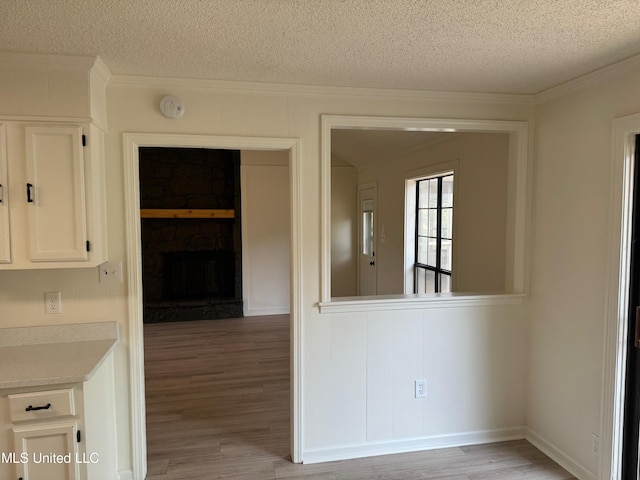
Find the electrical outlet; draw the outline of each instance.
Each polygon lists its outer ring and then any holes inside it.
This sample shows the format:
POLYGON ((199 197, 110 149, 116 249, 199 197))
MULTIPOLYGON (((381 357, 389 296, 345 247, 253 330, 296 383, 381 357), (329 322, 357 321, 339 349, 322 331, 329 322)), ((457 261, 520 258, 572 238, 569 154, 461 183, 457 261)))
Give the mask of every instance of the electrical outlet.
POLYGON ((417 379, 419 380, 415 380, 415 398, 426 398, 427 394, 427 387, 426 380, 424 379, 417 379))
POLYGON ((46 292, 45 295, 45 314, 57 314, 61 313, 61 296, 60 292, 46 292))
POLYGON ((597 455, 599 452, 600 441, 599 437, 595 434, 591 432, 591 446, 592 454, 597 455))

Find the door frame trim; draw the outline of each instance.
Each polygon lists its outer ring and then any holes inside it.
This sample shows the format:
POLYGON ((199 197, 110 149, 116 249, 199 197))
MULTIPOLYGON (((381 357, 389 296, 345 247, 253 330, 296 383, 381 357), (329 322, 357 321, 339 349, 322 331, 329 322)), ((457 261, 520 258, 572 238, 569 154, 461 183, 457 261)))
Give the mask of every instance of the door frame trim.
POLYGON ((144 347, 142 313, 141 230, 139 211, 139 147, 183 147, 245 150, 289 150, 289 166, 291 230, 291 298, 290 315, 291 343, 290 358, 291 386, 290 409, 291 431, 291 455, 294 463, 302 463, 303 439, 302 317, 302 253, 303 237, 300 206, 302 189, 301 164, 301 140, 296 138, 238 137, 207 135, 123 133, 123 145, 127 266, 127 282, 129 325, 128 331, 129 359, 131 445, 132 463, 134 478, 144 479, 147 471, 146 452, 146 427, 144 373, 144 347))
POLYGON ((625 396, 628 323, 627 319, 629 295, 631 239, 633 204, 633 183, 635 156, 635 136, 640 133, 640 113, 615 119, 612 126, 612 149, 610 167, 610 192, 609 239, 607 264, 609 283, 605 307, 603 375, 601 421, 601 456, 599 478, 617 480, 621 478, 624 422, 624 406, 625 396))

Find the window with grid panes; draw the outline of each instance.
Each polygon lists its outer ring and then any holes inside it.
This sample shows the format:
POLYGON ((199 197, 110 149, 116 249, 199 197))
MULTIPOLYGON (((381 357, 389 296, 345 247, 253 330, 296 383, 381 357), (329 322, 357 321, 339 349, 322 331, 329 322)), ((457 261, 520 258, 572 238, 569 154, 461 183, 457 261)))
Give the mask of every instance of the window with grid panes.
POLYGON ((453 217, 453 174, 449 173, 444 175, 422 179, 416 182, 416 246, 414 270, 414 293, 420 293, 451 292, 452 257, 453 241, 452 235, 453 217))

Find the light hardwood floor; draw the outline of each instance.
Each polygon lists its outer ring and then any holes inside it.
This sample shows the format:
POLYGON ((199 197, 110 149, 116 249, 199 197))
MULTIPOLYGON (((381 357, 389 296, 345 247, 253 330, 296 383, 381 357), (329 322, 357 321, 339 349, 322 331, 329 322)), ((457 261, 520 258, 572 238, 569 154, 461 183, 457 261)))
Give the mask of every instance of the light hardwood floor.
POLYGON ((310 465, 291 464, 289 453, 289 318, 285 315, 237 319, 154 324, 144 325, 147 412, 148 480, 211 480, 215 479, 264 480, 280 478, 314 480, 479 480, 486 479, 509 480, 561 480, 574 478, 527 442, 519 441, 430 451, 310 465))

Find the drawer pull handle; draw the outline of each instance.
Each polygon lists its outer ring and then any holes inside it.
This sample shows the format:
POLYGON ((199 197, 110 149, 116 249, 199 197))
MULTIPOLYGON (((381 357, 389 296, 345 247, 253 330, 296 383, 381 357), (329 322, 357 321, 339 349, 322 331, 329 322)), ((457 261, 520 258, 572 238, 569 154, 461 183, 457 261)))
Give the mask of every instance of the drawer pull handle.
POLYGON ((44 410, 48 410, 51 406, 51 404, 49 403, 44 406, 34 407, 31 405, 28 406, 28 407, 24 410, 28 412, 31 411, 44 410))

